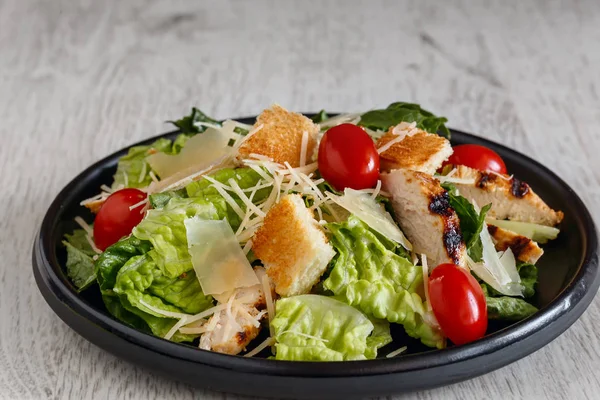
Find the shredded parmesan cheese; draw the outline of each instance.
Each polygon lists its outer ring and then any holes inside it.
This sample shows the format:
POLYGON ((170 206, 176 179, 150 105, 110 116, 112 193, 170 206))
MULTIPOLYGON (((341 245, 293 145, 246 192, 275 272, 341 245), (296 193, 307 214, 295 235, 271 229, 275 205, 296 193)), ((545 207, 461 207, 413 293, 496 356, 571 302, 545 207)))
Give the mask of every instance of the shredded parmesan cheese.
POLYGON ((275 341, 271 336, 264 341, 252 350, 244 355, 244 357, 252 357, 259 353, 268 347, 272 346, 275 342, 275 341))
MULTIPOLYGON (((157 314, 164 316, 164 317, 180 319, 188 318, 192 318, 194 317, 188 314, 168 311, 164 310, 162 310, 151 305, 140 299, 140 304, 141 304, 148 309, 157 314)), ((194 322, 190 320, 189 322, 194 322)))
POLYGON ((187 321, 187 317, 183 317, 175 324, 173 326, 167 333, 164 337, 164 339, 170 340, 175 333, 184 325, 185 325, 187 321))
POLYGON ((81 217, 80 216, 76 216, 74 219, 74 220, 77 224, 81 226, 82 230, 83 228, 89 236, 93 236, 93 230, 91 226, 81 217))
POLYGON ((138 179, 138 183, 144 182, 143 181, 147 171, 147 162, 145 161, 144 160, 143 165, 140 174, 139 178, 138 179))
POLYGON ((297 332, 292 330, 287 330, 282 332, 281 331, 280 335, 286 334, 290 334, 289 333, 304 337, 311 339, 312 339, 326 343, 330 342, 329 341, 328 339, 324 339, 319 337, 307 334, 301 332, 297 332))
POLYGON ((381 180, 378 179, 376 186, 371 196, 373 199, 377 199, 376 198, 380 192, 381 188, 382 185, 381 180))
POLYGON ((396 356, 401 354, 407 350, 407 346, 404 346, 400 348, 392 352, 390 352, 387 356, 386 354, 386 358, 392 358, 396 356))
POLYGON ((431 311, 431 304, 429 294, 429 270, 427 261, 427 257, 425 254, 421 254, 421 261, 423 277, 424 288, 424 292, 428 311, 431 311))

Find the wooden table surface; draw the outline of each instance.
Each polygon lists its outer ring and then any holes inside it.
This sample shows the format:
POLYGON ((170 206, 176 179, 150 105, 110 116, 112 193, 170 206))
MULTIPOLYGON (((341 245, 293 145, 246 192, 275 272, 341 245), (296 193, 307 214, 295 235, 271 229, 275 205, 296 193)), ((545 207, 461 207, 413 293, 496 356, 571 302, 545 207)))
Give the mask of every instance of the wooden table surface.
MULTIPOLYGON (((57 192, 84 167, 122 147, 165 130, 164 120, 185 114, 192 104, 219 118, 256 114, 275 101, 293 110, 359 111, 401 100, 417 102, 449 118, 452 127, 473 132, 508 145, 548 165, 579 193, 599 221, 600 195, 600 1, 517 1, 372 2, 186 1, 0 0, 0 187, 6 191, 0 198, 0 399, 72 398, 127 399, 238 399, 234 396, 199 390, 159 377, 105 352, 78 336, 51 311, 38 291, 31 272, 31 245, 44 213, 57 192)), ((408 399, 514 399, 591 399, 600 397, 600 344, 599 339, 600 301, 598 297, 579 321, 558 339, 529 357, 477 379, 404 397, 408 399)))

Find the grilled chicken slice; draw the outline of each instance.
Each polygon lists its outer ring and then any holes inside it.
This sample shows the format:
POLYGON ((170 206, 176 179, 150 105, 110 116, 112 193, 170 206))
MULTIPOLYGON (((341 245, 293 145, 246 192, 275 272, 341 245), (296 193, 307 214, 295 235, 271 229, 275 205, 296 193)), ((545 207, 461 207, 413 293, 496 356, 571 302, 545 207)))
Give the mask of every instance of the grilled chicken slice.
MULTIPOLYGON (((262 285, 257 285, 250 287, 237 289, 231 308, 215 313, 204 326, 209 330, 201 336, 199 348, 234 355, 243 351, 246 347, 258 334, 261 328, 260 321, 266 316, 266 303, 262 285), (235 301, 239 299, 244 301, 235 301)), ((265 274, 263 268, 258 267, 254 269, 260 281, 265 274)), ((220 304, 226 303, 231 296, 224 296, 219 298, 220 304)), ((273 287, 271 283, 272 296, 273 294, 273 287)))
POLYGON ((543 254, 543 251, 536 242, 526 237, 505 229, 492 225, 487 226, 488 231, 494 242, 497 251, 505 251, 509 248, 511 249, 516 259, 531 264, 535 264, 543 254))
POLYGON ((382 189, 391 194, 393 207, 396 220, 412 244, 416 253, 423 253, 427 255, 431 265, 436 266, 442 263, 452 263, 463 266, 465 262, 466 248, 462 238, 459 223, 459 219, 449 203, 448 193, 441 187, 438 180, 427 174, 415 171, 401 169, 381 174, 382 189))
POLYGON ((380 153, 380 166, 382 171, 390 171, 396 169, 408 169, 433 174, 453 152, 450 142, 446 139, 436 134, 432 134, 417 128, 415 123, 410 124, 403 122, 398 125, 390 128, 388 132, 377 141, 376 148, 385 150, 380 153), (395 142, 390 145, 393 140, 395 142))
POLYGON ((500 219, 507 219, 550 226, 554 226, 561 222, 564 216, 562 212, 553 210, 532 190, 528 184, 517 179, 493 173, 483 172, 464 166, 457 166, 457 172, 452 177, 463 179, 474 180, 473 184, 456 183, 459 193, 470 201, 474 201, 481 206, 491 203, 492 207, 488 215, 493 218, 500 219))

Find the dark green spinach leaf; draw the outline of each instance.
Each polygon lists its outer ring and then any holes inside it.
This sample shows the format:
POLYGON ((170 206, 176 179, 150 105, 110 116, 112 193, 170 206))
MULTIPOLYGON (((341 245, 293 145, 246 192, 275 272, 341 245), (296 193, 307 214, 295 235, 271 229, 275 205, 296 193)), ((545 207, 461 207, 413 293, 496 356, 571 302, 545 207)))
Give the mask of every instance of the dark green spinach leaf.
POLYGON ((386 109, 371 110, 362 115, 358 125, 366 127, 371 129, 387 131, 390 127, 398 124, 401 122, 417 122, 417 127, 431 133, 436 133, 449 139, 450 137, 450 130, 444 125, 448 120, 444 117, 439 117, 426 110, 422 109, 419 104, 400 102, 390 104, 386 109))

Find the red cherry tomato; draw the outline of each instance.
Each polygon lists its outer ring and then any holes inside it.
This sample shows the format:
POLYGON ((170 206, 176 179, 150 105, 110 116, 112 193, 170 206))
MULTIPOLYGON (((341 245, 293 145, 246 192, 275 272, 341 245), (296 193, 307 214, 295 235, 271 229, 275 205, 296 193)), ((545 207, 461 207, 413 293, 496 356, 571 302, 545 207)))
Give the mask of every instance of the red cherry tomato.
POLYGON ((508 173, 504 162, 498 154, 489 148, 483 146, 471 144, 453 146, 454 153, 452 155, 444 164, 463 165, 482 171, 492 171, 503 174, 508 173))
POLYGON ((137 189, 127 188, 115 192, 108 197, 96 216, 93 227, 94 239, 95 244, 99 249, 104 251, 106 248, 115 243, 123 237, 129 235, 134 227, 143 219, 142 205, 131 210, 128 208, 147 198, 147 194, 137 189))
POLYGON ((373 141, 365 131, 356 125, 348 124, 342 124, 329 129, 324 135, 319 146, 318 159, 319 170, 323 178, 327 181, 337 190, 342 190, 348 187, 356 190, 375 187, 379 176, 379 157, 373 141))
POLYGON ((429 280, 429 297, 434 314, 444 334, 455 344, 460 345, 482 338, 486 333, 488 321, 486 300, 482 290, 475 278, 465 269, 453 264, 441 264, 432 271, 429 280))

